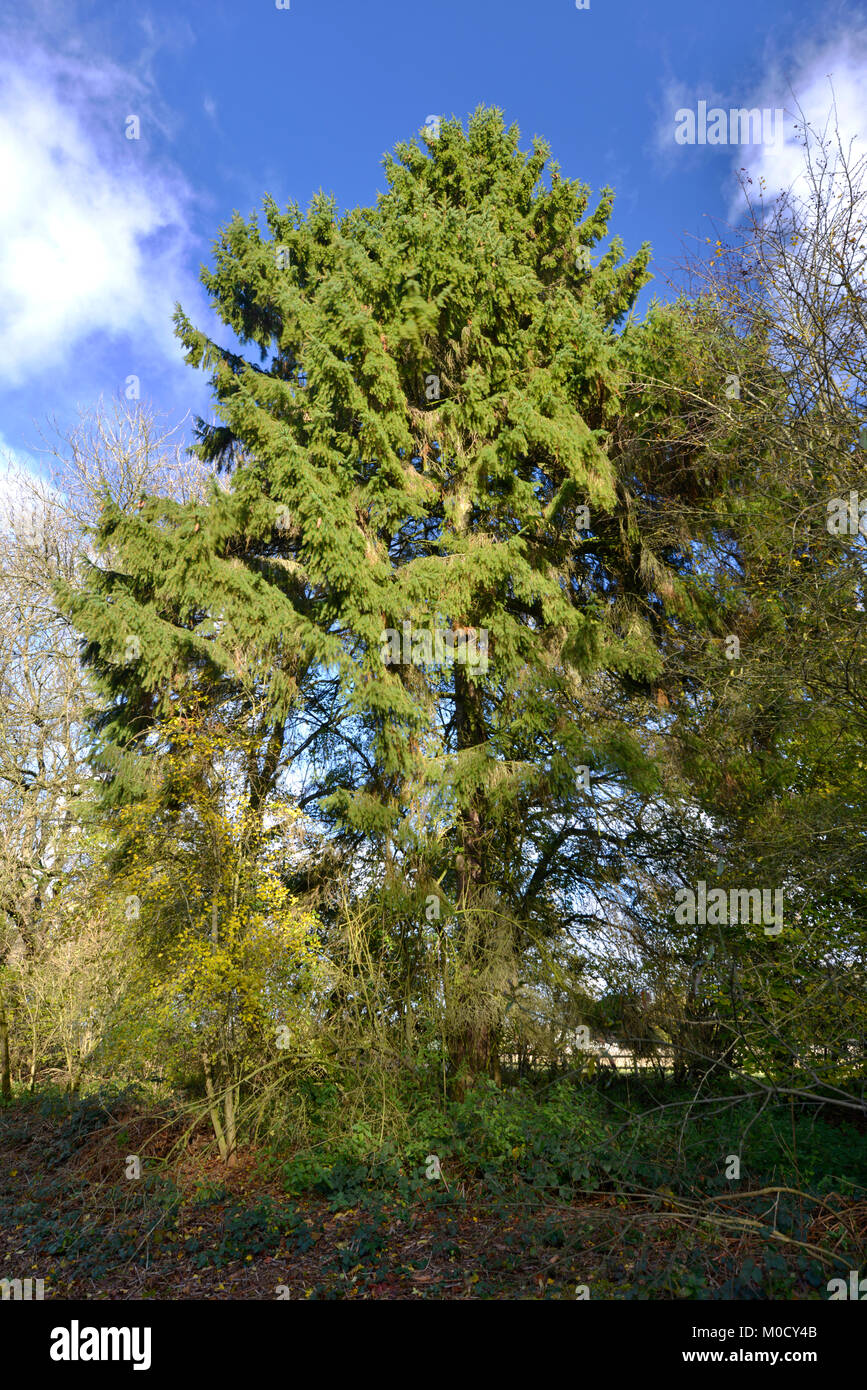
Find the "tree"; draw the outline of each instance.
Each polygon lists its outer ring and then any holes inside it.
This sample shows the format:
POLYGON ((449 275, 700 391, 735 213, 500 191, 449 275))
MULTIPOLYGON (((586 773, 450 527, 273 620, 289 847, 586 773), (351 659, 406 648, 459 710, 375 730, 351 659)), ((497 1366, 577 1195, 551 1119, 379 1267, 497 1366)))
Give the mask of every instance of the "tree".
POLYGON ((674 529, 665 518, 683 492, 696 503, 732 462, 713 463, 669 421, 665 380, 683 375, 685 318, 662 310, 620 332, 647 274, 648 247, 626 262, 618 238, 593 262, 613 209, 610 189, 590 211, 588 188, 562 176, 541 139, 525 154, 497 111, 479 109, 465 130, 454 120, 385 159, 389 191, 372 207, 338 215, 332 200, 317 196, 307 215, 264 199, 266 233, 236 215, 215 244, 215 269, 202 274, 217 313, 258 362, 206 338, 178 308, 175 322, 190 364, 210 370, 220 424, 199 423, 198 457, 230 472, 230 485, 187 507, 147 497, 134 515, 106 502, 95 543, 117 557, 82 589, 61 591, 65 609, 86 637, 85 656, 107 699, 99 726, 116 796, 135 795, 137 757, 146 757, 148 731, 194 691, 215 705, 263 709, 256 795, 260 807, 279 785, 281 772, 304 755, 305 786, 298 804, 319 817, 363 877, 378 873, 423 895, 439 887, 453 910, 462 961, 453 996, 452 1062, 470 1080, 491 1066, 513 963, 537 936, 557 929, 555 905, 593 878, 600 853, 592 801, 574 769, 583 764, 625 789, 652 783, 654 765, 644 735, 671 610, 687 625, 709 621, 691 545, 702 521, 674 529), (653 370, 664 385, 627 404, 629 385, 653 370))
MULTIPOLYGON (((99 514, 107 486, 121 508, 135 508, 144 489, 163 489, 183 500, 198 494, 204 470, 198 462, 184 460, 173 446, 173 431, 161 428, 157 419, 142 408, 115 402, 81 418, 72 430, 45 441, 48 466, 40 476, 19 468, 7 472, 2 509, 3 550, 0 559, 0 933, 0 968, 8 966, 0 993, 0 1094, 11 1092, 9 1032, 23 1009, 31 1041, 38 1036, 37 1021, 21 993, 27 977, 38 971, 50 996, 51 959, 63 975, 62 951, 75 953, 74 928, 63 927, 65 947, 46 941, 77 892, 84 907, 100 876, 102 847, 85 829, 94 802, 87 718, 87 704, 95 693, 79 660, 78 635, 55 601, 55 586, 74 587, 88 561, 88 528, 99 514)), ((74 1018, 66 1022, 67 1057, 77 1056, 74 1018)), ((95 924, 87 919, 81 930, 92 933, 95 924)), ((31 1051, 31 1080, 36 1061, 31 1051)))
POLYGON ((78 662, 76 636, 53 602, 52 583, 59 571, 68 574, 75 561, 70 536, 53 511, 49 491, 10 472, 3 504, 0 568, 0 1093, 6 1099, 11 1093, 10 1034, 22 968, 35 957, 41 944, 42 918, 64 881, 74 849, 70 841, 72 808, 88 777, 83 719, 85 688, 78 662))
POLYGON ((274 1036, 299 1032, 298 1021, 319 978, 317 922, 289 899, 280 871, 292 815, 289 809, 265 828, 243 795, 245 750, 212 719, 186 714, 164 726, 159 749, 149 764, 150 794, 109 815, 117 836, 112 868, 115 887, 131 890, 148 985, 134 1002, 145 1005, 151 1039, 176 1059, 193 1054, 201 1064, 209 1112, 221 1158, 234 1163, 238 1141, 238 1115, 245 1075, 263 1056, 274 1055, 274 1036))
POLYGON ((865 161, 843 147, 837 132, 817 132, 803 125, 804 173, 793 189, 773 201, 754 196, 746 179, 747 222, 710 243, 689 265, 697 291, 681 305, 697 330, 693 391, 676 409, 681 420, 705 416, 700 432, 708 454, 737 457, 739 474, 706 507, 710 553, 703 567, 713 585, 721 630, 737 640, 732 651, 702 632, 676 633, 667 653, 672 676, 690 673, 693 694, 672 708, 669 755, 705 825, 693 839, 693 852, 671 866, 688 883, 702 877, 730 888, 759 882, 785 891, 785 929, 777 942, 744 932, 709 928, 673 932, 666 902, 646 934, 646 958, 665 959, 670 983, 682 977, 684 1049, 697 1069, 734 1061, 793 1078, 805 1050, 865 1036, 859 986, 864 977, 864 711, 865 707, 864 544, 858 511, 863 481, 865 324, 865 161), (724 395, 715 388, 724 373, 728 384, 724 395))

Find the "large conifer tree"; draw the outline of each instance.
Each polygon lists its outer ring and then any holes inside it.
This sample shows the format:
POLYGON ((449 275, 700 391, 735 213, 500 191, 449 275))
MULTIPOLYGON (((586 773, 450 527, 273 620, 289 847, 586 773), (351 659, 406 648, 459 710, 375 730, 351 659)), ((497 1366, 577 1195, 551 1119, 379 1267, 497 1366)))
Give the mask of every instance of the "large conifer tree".
POLYGON ((244 351, 212 342, 178 309, 176 324, 190 364, 210 371, 219 424, 199 423, 198 453, 231 475, 203 507, 148 498, 133 516, 107 504, 98 540, 112 562, 64 600, 87 640, 86 657, 103 680, 107 698, 100 725, 105 758, 121 794, 137 738, 189 690, 261 717, 262 757, 251 768, 251 794, 263 799, 288 759, 303 760, 310 807, 399 881, 412 861, 422 896, 436 880, 454 910, 474 963, 451 1042, 452 1060, 472 1076, 490 1066, 504 982, 484 973, 504 920, 516 951, 555 910, 593 871, 592 806, 578 764, 630 786, 648 782, 648 762, 623 713, 625 697, 657 688, 673 627, 700 614, 689 588, 694 559, 686 523, 668 521, 669 507, 684 492, 693 504, 715 480, 689 468, 698 446, 668 420, 673 398, 661 386, 636 400, 627 394, 637 375, 677 378, 679 320, 666 310, 623 330, 648 270, 648 247, 627 261, 617 238, 600 254, 613 204, 609 189, 593 209, 585 185, 563 178, 541 139, 526 154, 497 111, 479 109, 465 130, 453 119, 386 158, 388 190, 374 205, 341 215, 323 195, 306 212, 264 200, 265 229, 236 215, 216 241, 214 268, 202 274, 215 308, 244 351), (383 661, 383 634, 410 631, 487 635, 487 664, 439 660, 418 644, 415 663, 383 661))

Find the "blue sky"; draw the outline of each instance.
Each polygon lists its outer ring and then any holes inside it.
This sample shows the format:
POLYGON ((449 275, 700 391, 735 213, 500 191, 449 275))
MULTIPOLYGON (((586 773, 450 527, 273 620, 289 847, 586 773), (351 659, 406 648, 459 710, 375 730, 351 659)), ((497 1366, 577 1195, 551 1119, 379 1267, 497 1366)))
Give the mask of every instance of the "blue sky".
POLYGON ((796 179, 801 155, 793 129, 796 100, 812 120, 823 120, 834 92, 843 134, 867 137, 867 9, 847 4, 736 0, 717 6, 694 0, 594 0, 580 11, 573 0, 365 0, 291 0, 287 11, 270 0, 171 0, 128 5, 31 0, 25 13, 0 17, 0 448, 12 460, 32 460, 49 416, 63 429, 103 397, 121 394, 130 374, 140 379, 141 398, 175 422, 190 411, 210 414, 206 379, 184 365, 170 326, 174 300, 204 329, 220 335, 197 277, 218 229, 236 209, 249 216, 265 192, 306 205, 320 187, 334 193, 341 208, 370 203, 385 186, 382 153, 419 131, 429 114, 466 117, 480 103, 499 106, 520 128, 525 146, 536 133, 547 137, 565 174, 618 193, 612 225, 630 252, 649 239, 657 278, 647 292, 664 296, 688 245, 739 215, 737 169, 744 165, 776 190, 796 179), (675 112, 704 100, 710 106, 784 108, 789 136, 784 149, 766 150, 759 145, 681 146, 674 141, 675 112), (128 117, 140 120, 140 139, 127 139, 128 117))

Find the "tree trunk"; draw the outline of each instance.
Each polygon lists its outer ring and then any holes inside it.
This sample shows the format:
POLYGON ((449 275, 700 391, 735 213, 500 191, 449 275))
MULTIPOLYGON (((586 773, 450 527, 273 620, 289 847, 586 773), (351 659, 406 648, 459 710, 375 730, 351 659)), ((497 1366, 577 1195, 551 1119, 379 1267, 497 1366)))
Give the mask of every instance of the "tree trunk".
POLYGON ((224 1093, 225 1141, 226 1147, 225 1162, 232 1167, 237 1161, 237 1141, 236 1110, 239 1087, 229 1082, 224 1093))
POLYGON ((455 1073, 454 1092, 456 1099, 463 1100, 481 1076, 490 1074, 492 1058, 490 1028, 484 1022, 471 1020, 465 1022, 453 1038, 449 1049, 455 1073))
POLYGON ((228 1151, 226 1138, 219 1113, 218 1103, 214 1084, 210 1056, 204 1051, 202 1056, 209 1113, 217 1142, 220 1156, 224 1161, 227 1159, 228 1151))
MULTIPOLYGON (((481 789, 472 794, 468 805, 463 808, 460 823, 461 844, 457 858, 457 900, 464 919, 463 941, 474 939, 472 958, 463 958, 460 987, 453 992, 460 997, 456 1022, 449 1048, 455 1074, 455 1094, 459 1100, 473 1087, 478 1077, 491 1073, 494 1051, 489 1003, 469 981, 484 975, 488 955, 487 942, 489 927, 486 914, 480 903, 486 886, 486 842, 487 820, 485 791, 481 789)), ((480 691, 470 679, 464 666, 457 661, 454 668, 454 690, 456 745, 459 752, 482 745, 487 739, 480 691)))

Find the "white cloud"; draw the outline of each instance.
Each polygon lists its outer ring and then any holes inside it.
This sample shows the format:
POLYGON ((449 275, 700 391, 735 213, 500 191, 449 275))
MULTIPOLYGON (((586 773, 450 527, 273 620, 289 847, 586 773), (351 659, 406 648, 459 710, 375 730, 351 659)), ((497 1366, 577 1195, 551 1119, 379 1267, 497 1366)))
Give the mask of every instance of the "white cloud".
POLYGON ((77 57, 50 55, 31 45, 0 60, 0 384, 18 385, 72 360, 85 339, 96 333, 131 336, 141 342, 143 354, 179 359, 171 324, 173 301, 199 299, 198 283, 190 270, 188 211, 192 193, 179 174, 159 164, 151 146, 160 129, 146 83, 108 62, 92 63, 77 57), (141 117, 142 139, 126 140, 123 128, 130 113, 141 117))
MULTIPOLYGON (((803 130, 793 128, 806 122, 815 138, 833 137, 837 127, 845 150, 854 137, 853 156, 863 155, 867 146, 867 29, 845 29, 807 47, 799 45, 797 56, 784 65, 774 59, 746 105, 784 109, 786 113, 786 141, 780 150, 752 147, 740 152, 735 164, 747 168, 755 192, 760 178, 766 182, 766 194, 771 197, 787 189, 802 194, 806 192, 803 130)), ((738 191, 729 208, 731 216, 743 210, 743 199, 738 191)))
POLYGON ((809 43, 800 38, 787 54, 780 56, 779 47, 770 48, 760 76, 749 85, 724 91, 708 80, 692 84, 670 78, 663 86, 653 136, 654 152, 668 170, 687 168, 694 175, 698 161, 718 160, 722 177, 721 190, 730 219, 744 212, 744 199, 736 176, 743 169, 753 181, 750 196, 757 196, 760 179, 765 181, 765 198, 772 198, 785 189, 805 193, 803 133, 802 124, 805 120, 817 136, 832 135, 837 125, 845 149, 855 136, 854 157, 867 149, 867 27, 856 28, 841 28, 809 43), (705 101, 708 108, 784 111, 785 141, 775 145, 756 144, 683 146, 675 143, 675 114, 680 108, 696 111, 698 101, 705 101))

